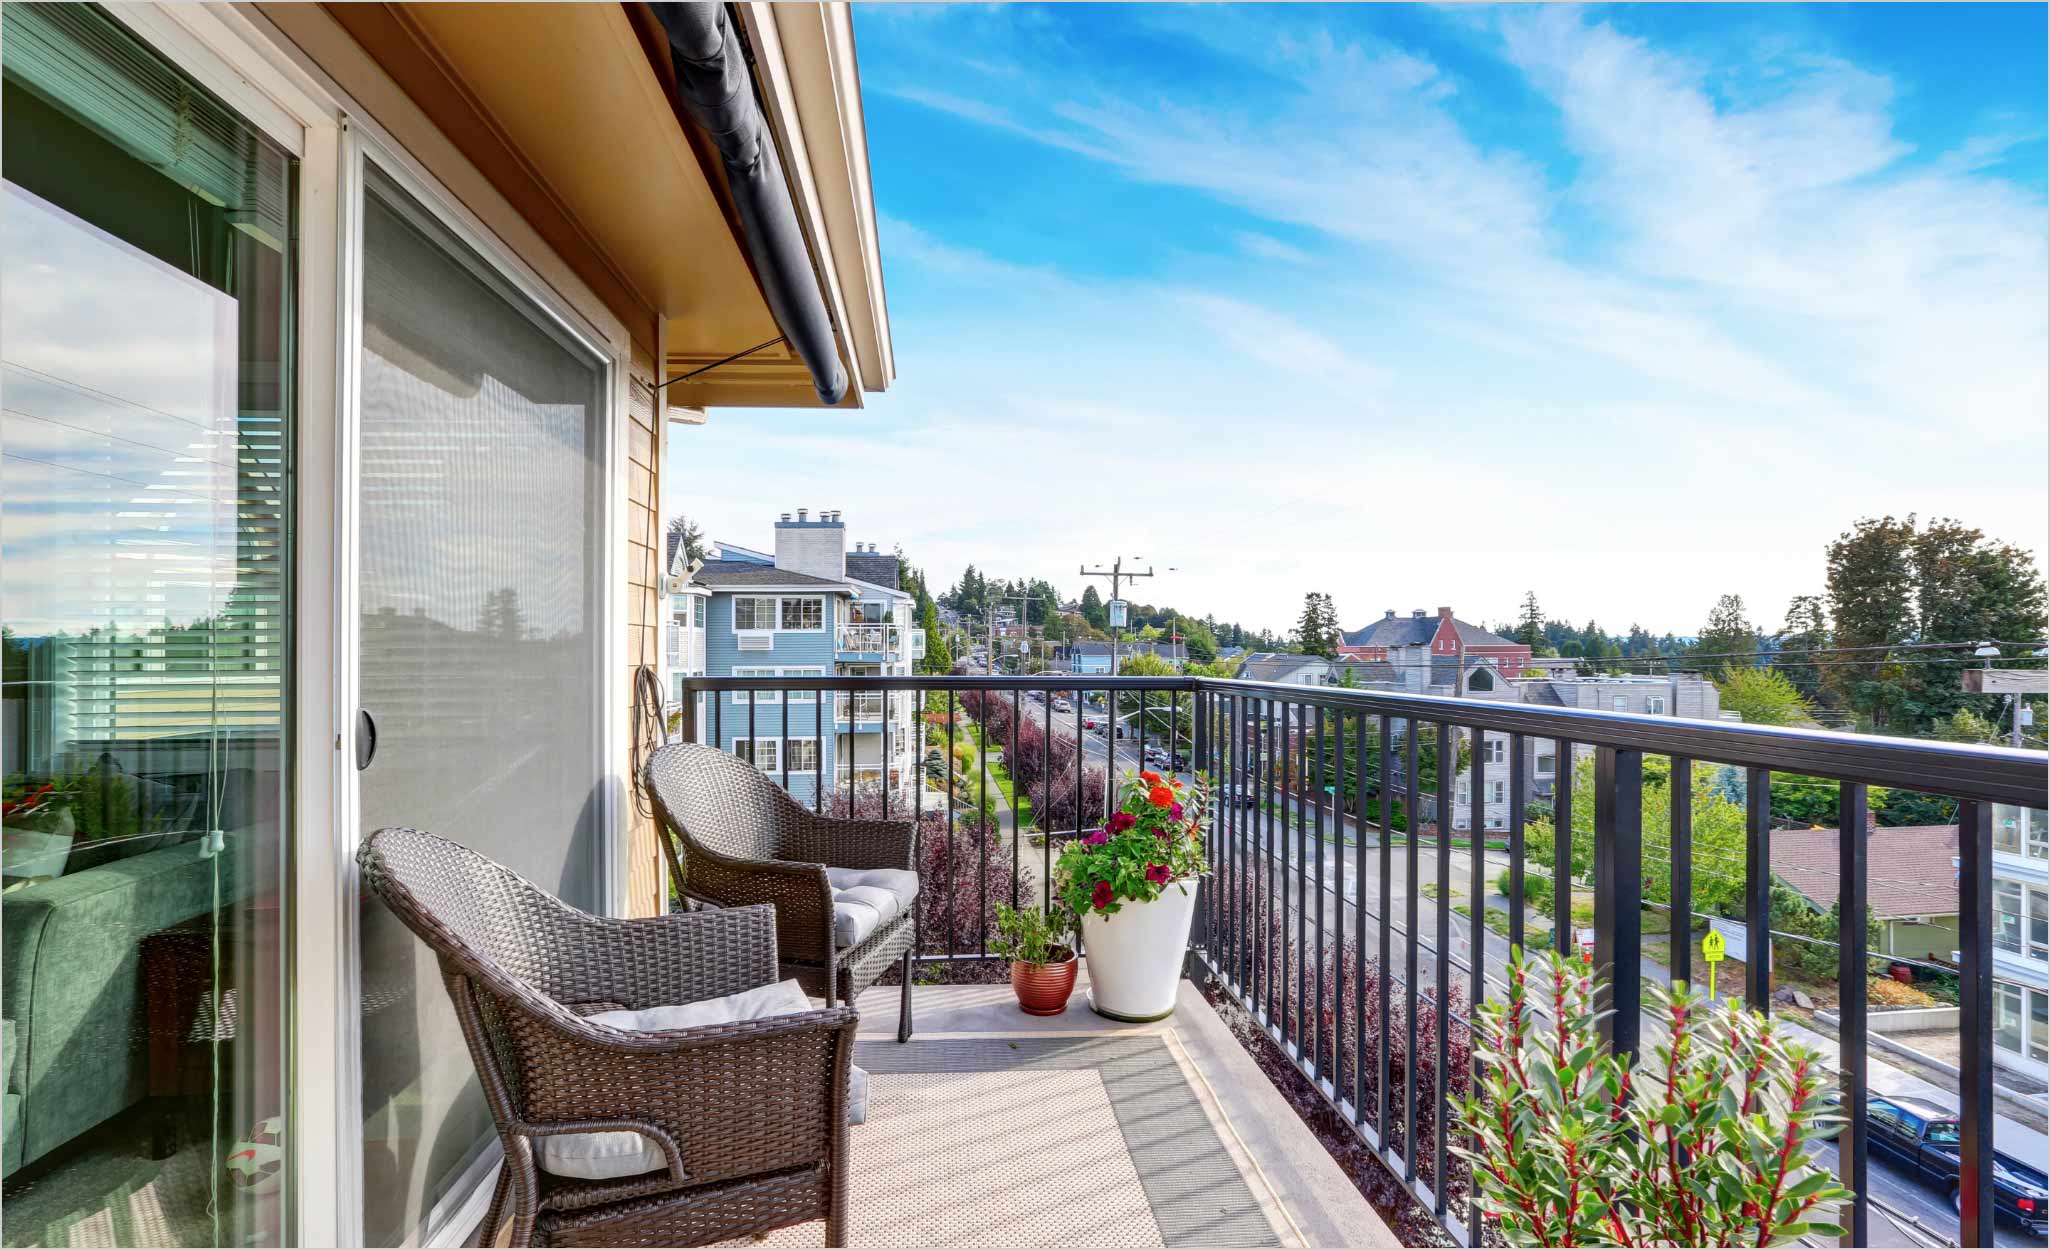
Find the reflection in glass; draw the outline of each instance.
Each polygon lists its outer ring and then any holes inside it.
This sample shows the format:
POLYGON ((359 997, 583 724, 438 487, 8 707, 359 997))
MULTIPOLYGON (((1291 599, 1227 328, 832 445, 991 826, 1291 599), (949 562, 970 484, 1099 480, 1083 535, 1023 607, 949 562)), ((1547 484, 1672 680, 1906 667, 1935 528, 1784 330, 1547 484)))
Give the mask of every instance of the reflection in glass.
POLYGON ((0 8, 7 160, 0 205, 0 608, 4 608, 4 854, 0 854, 0 1020, 4 1020, 4 1236, 7 1244, 232 1245, 275 1243, 283 1238, 288 1114, 281 1081, 284 1011, 282 894, 291 161, 95 9, 73 4, 0 8))

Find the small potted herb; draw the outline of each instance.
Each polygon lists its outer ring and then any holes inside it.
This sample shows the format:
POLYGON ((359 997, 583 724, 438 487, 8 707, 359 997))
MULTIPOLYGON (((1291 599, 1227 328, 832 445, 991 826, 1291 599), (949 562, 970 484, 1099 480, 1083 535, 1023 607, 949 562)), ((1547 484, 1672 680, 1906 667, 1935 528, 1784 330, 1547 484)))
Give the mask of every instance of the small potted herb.
POLYGON ((1063 1013, 1077 980, 1078 962, 1072 944, 1060 940, 1072 929, 1072 923, 1057 923, 1056 918, 1036 908, 1016 909, 999 903, 997 918, 997 933, 991 949, 1010 962, 1012 985, 1022 1012, 1049 1017, 1063 1013))

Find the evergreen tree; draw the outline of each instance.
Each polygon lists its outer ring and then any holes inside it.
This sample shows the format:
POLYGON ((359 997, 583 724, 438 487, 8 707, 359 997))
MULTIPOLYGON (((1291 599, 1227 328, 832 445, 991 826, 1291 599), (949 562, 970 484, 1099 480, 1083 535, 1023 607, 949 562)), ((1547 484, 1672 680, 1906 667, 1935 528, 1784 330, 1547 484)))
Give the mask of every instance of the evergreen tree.
POLYGON ((920 671, 929 674, 946 674, 951 672, 953 667, 953 657, 944 636, 936 604, 928 597, 920 614, 921 626, 926 634, 926 652, 920 663, 920 671))
POLYGON ((1295 645, 1303 653, 1330 658, 1336 656, 1338 641, 1338 629, 1334 607, 1330 595, 1312 591, 1307 593, 1296 631, 1295 645))
POLYGON ((1826 600, 1819 595, 1797 595, 1790 600, 1784 625, 1773 637, 1774 645, 1782 654, 1773 665, 1804 698, 1812 703, 1823 698, 1825 670, 1818 655, 1801 653, 1823 650, 1832 644, 1826 600))
POLYGON ((680 550, 685 563, 706 559, 706 546, 701 528, 686 516, 679 514, 669 521, 667 529, 669 537, 680 540, 680 550))
POLYGON ((1531 648, 1534 654, 1541 654, 1540 648, 1544 648, 1546 643, 1543 617, 1534 590, 1526 592, 1518 622, 1513 635, 1514 640, 1531 648))
POLYGON ((1085 588, 1080 603, 1082 615, 1091 627, 1099 631, 1107 628, 1108 613, 1103 601, 1095 586, 1091 584, 1085 588))
POLYGON ((1717 675, 1756 666, 1755 652, 1759 649, 1759 633, 1748 620, 1741 595, 1725 594, 1719 598, 1700 634, 1695 651, 1704 658, 1698 667, 1705 673, 1717 675))

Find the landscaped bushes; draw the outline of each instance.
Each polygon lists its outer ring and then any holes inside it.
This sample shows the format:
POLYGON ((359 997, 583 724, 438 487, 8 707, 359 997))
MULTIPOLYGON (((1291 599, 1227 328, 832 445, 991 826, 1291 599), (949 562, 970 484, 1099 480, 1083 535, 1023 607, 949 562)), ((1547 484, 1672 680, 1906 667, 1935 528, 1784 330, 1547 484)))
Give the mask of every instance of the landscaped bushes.
POLYGON ((1071 755, 1064 766, 1057 740, 1053 771, 1027 790, 1040 829, 1052 832, 1067 832, 1094 828, 1105 822, 1107 777, 1101 767, 1089 766, 1082 769, 1078 795, 1076 768, 1071 755))
MULTIPOLYGON (((1398 1150, 1409 1151, 1403 1108, 1405 1074, 1414 1071, 1419 1174, 1434 1182, 1433 1145, 1441 1108, 1436 1097, 1439 1012, 1419 993, 1415 1061, 1409 1059, 1405 989, 1399 981, 1384 978, 1376 960, 1361 962, 1351 941, 1328 935, 1322 955, 1322 996, 1320 1000, 1314 917, 1309 918, 1309 964, 1297 939, 1297 914, 1276 908, 1263 924, 1250 918, 1242 932, 1245 959, 1262 965, 1251 981, 1264 1008, 1272 995, 1271 1020, 1309 1055, 1312 1023, 1316 1021, 1318 1076, 1332 1082, 1349 1101, 1354 1084, 1355 1039, 1362 1034, 1360 1088, 1369 1119, 1378 1105, 1381 995, 1389 992, 1390 1118, 1398 1150), (1281 976, 1283 950, 1287 952, 1287 977, 1281 976), (1337 1024, 1343 1003, 1343 1030, 1337 1024)), ((1464 978, 1453 977, 1451 995, 1455 1014, 1448 1027, 1447 1050, 1453 1097, 1462 1097, 1471 1090, 1472 1056, 1465 1014, 1467 994, 1464 978)), ((1241 915, 1258 900, 1263 908, 1281 897, 1248 884, 1241 893, 1211 877, 1203 888, 1213 891, 1211 904, 1241 915)), ((1219 949, 1223 967, 1236 971, 1241 949, 1227 930, 1219 949)), ((1462 1199, 1467 1185, 1466 1164, 1450 1157, 1452 1195, 1462 1199)), ((1420 991, 1435 992, 1435 978, 1426 971, 1420 991)), ((1235 1031, 1245 1034, 1246 1022, 1234 1022, 1235 1031)))
MULTIPOLYGON (((928 801, 919 815, 915 864, 920 877, 919 928, 921 955, 943 955, 952 952, 974 954, 995 931, 998 903, 1011 904, 1014 890, 1010 851, 986 813, 979 822, 975 810, 960 811, 958 826, 949 837, 944 800, 937 808, 928 801)), ((884 819, 884 795, 879 788, 864 785, 853 792, 852 813, 856 819, 884 819)), ((844 817, 850 810, 846 791, 828 791, 824 798, 824 812, 844 817)), ((913 814, 894 800, 889 804, 890 819, 910 819, 913 814)))

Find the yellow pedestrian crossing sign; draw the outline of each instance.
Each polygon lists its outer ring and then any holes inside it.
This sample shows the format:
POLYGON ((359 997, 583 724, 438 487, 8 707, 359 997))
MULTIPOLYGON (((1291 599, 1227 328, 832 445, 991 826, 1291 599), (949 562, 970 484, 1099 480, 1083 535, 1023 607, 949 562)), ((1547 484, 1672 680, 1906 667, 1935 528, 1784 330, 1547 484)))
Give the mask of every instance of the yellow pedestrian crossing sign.
POLYGON ((1702 940, 1701 948, 1703 960, 1708 964, 1709 976, 1709 987, 1708 991, 1711 1001, 1715 996, 1715 988, 1717 965, 1725 958, 1726 948, 1726 940, 1723 934, 1718 930, 1711 928, 1702 940))

